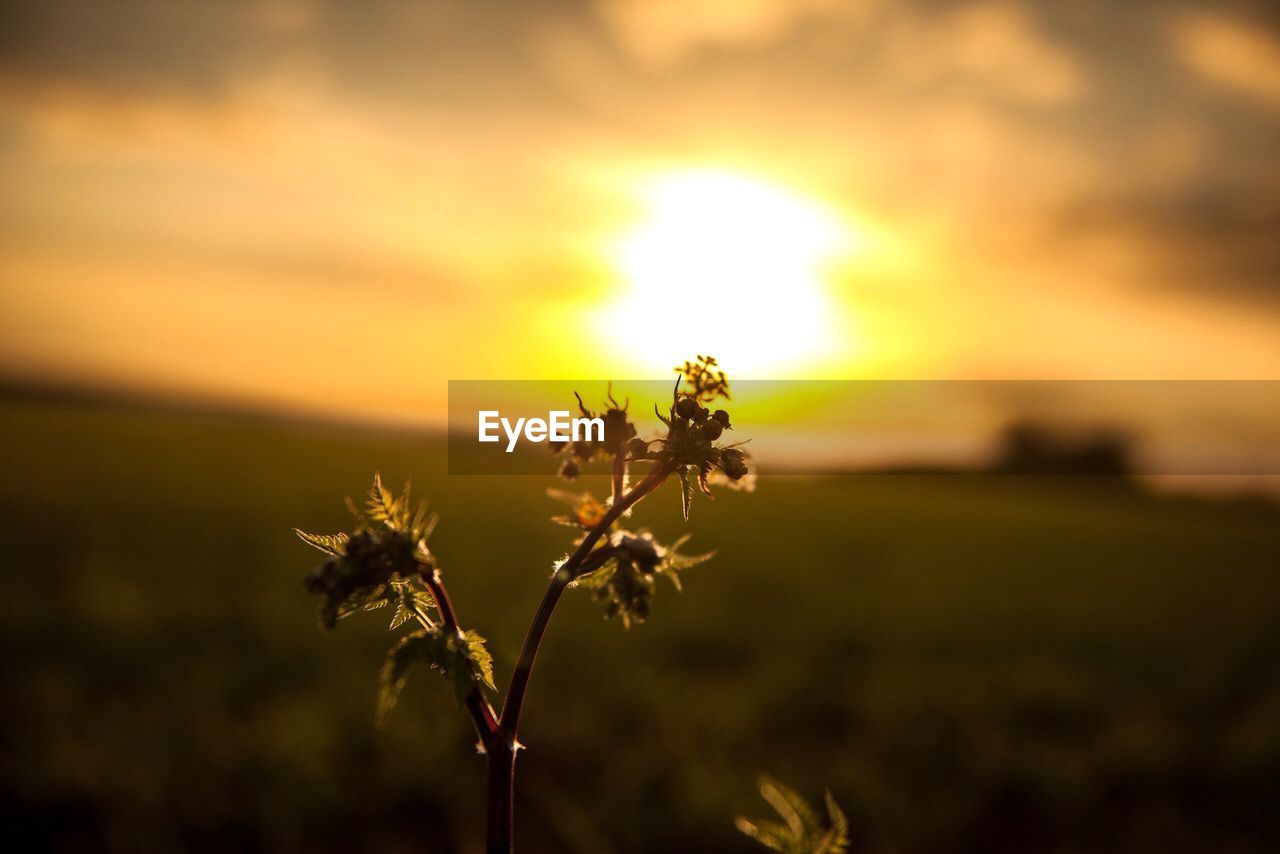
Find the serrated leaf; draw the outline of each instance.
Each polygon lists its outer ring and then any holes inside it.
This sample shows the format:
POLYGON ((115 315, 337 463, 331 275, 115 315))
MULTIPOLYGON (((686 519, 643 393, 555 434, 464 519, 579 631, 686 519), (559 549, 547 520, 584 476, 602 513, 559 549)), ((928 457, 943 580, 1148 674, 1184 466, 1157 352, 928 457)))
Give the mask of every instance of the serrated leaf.
POLYGON ((616 570, 617 564, 616 558, 606 561, 598 568, 577 576, 569 586, 574 587, 580 587, 593 590, 605 587, 616 570))
POLYGON ((682 515, 685 522, 689 521, 693 495, 692 486, 685 468, 681 468, 678 472, 681 488, 682 515))
POLYGON ((432 609, 436 609, 436 603, 431 594, 427 591, 414 588, 412 596, 413 596, 414 610, 421 616, 429 622, 433 622, 430 617, 428 612, 432 609))
POLYGON ((825 790, 824 798, 830 822, 830 828, 821 840, 822 844, 816 854, 842 854, 850 844, 849 827, 848 821, 843 811, 836 802, 830 790, 825 790))
POLYGON ((760 782, 760 791, 765 800, 775 809, 795 835, 802 837, 813 831, 818 825, 817 815, 809 805, 794 791, 765 775, 760 782))
POLYGON ((426 629, 403 636, 388 652, 379 676, 379 690, 377 704, 377 721, 379 726, 383 725, 396 704, 406 682, 409 671, 415 663, 423 662, 443 670, 447 668, 448 662, 447 645, 440 632, 426 629))
POLYGON ((376 473, 366 503, 366 514, 369 519, 386 524, 392 527, 396 526, 399 516, 398 501, 384 488, 380 473, 376 473))
POLYGON ((468 631, 462 634, 448 634, 436 626, 405 635, 389 650, 380 673, 377 718, 379 725, 383 724, 398 700, 410 670, 415 663, 425 663, 445 675, 453 685, 458 703, 463 703, 475 680, 486 687, 494 689, 492 657, 486 648, 484 638, 474 631, 468 631))
POLYGON ((716 555, 714 551, 696 555, 687 555, 679 553, 678 549, 690 539, 691 534, 685 534, 669 547, 655 570, 670 580, 677 590, 682 590, 682 585, 679 575, 683 570, 696 566, 709 560, 716 555))
POLYGON ((394 630, 415 617, 425 626, 434 628, 435 622, 428 612, 436 606, 434 600, 429 592, 418 588, 408 581, 394 582, 396 608, 388 630, 394 630))
MULTIPOLYGON (((409 527, 410 538, 419 544, 421 548, 425 550, 425 543, 431 536, 439 520, 439 515, 428 513, 428 504, 424 501, 419 503, 409 527)), ((404 498, 406 512, 408 505, 408 493, 407 488, 404 498)))
POLYGON ((389 626, 389 630, 394 630, 402 625, 414 617, 414 612, 411 608, 406 606, 404 598, 397 599, 396 608, 389 626))
POLYGON ((697 477, 697 484, 701 493, 709 499, 714 500, 714 496, 708 484, 707 478, 710 470, 700 470, 697 477))
POLYGON ((356 589, 353 593, 336 606, 336 618, 341 619, 361 610, 374 610, 387 604, 387 586, 382 584, 356 589))
POLYGON ((774 851, 786 853, 792 851, 793 840, 788 828, 780 823, 769 821, 755 822, 740 816, 735 821, 735 825, 739 831, 758 842, 762 845, 774 851))
POLYGON ((358 532, 366 530, 369 528, 368 522, 363 513, 349 496, 345 496, 344 501, 345 505, 352 516, 354 523, 354 530, 358 532))
POLYGON ((332 556, 340 557, 344 555, 349 537, 347 533, 341 533, 328 535, 324 534, 312 534, 301 530, 297 528, 293 528, 294 533, 305 542, 315 548, 332 556))
POLYGON ((469 630, 464 633, 464 638, 474 673, 483 685, 492 690, 496 689, 493 677, 493 658, 485 646, 486 640, 475 631, 469 630))
POLYGON ((816 811, 797 793, 767 776, 762 776, 759 781, 759 790, 762 796, 775 810, 784 821, 755 821, 740 817, 735 822, 739 830, 766 847, 784 854, 844 854, 849 844, 848 820, 828 790, 824 797, 830 825, 824 827, 816 811))
POLYGON ((699 565, 708 561, 715 557, 716 552, 712 551, 697 555, 690 555, 674 554, 665 559, 661 568, 665 571, 673 573, 699 565))

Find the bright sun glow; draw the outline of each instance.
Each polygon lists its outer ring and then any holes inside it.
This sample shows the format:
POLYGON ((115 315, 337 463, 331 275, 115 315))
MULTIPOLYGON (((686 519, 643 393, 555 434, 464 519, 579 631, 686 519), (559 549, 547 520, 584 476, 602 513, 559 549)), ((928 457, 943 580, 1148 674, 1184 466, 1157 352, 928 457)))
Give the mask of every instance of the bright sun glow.
POLYGON ((619 243, 617 262, 629 290, 614 308, 613 327, 637 330, 627 337, 646 361, 660 359, 659 366, 696 352, 710 352, 735 371, 759 377, 824 353, 831 342, 831 305, 823 279, 824 267, 832 258, 851 247, 854 237, 832 211, 773 185, 733 173, 702 171, 676 174, 654 181, 644 194, 648 218, 619 243))

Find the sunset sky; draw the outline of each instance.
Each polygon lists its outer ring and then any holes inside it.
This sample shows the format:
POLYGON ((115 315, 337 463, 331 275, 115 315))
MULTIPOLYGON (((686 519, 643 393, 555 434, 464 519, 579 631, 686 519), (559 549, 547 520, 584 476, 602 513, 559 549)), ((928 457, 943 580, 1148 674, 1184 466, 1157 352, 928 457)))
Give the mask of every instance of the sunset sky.
POLYGON ((682 357, 712 349, 730 371, 758 378, 1280 378, 1280 13, 1260 3, 683 0, 568 2, 112 2, 48 0, 5 4, 0 44, 0 374, 12 380, 88 386, 403 421, 439 417, 448 379, 660 377, 682 357))

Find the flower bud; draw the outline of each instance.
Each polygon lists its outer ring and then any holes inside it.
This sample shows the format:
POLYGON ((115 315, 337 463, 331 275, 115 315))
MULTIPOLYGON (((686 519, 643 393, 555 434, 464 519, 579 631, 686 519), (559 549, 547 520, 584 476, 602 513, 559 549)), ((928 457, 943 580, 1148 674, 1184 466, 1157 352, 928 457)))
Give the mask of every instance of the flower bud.
POLYGON ((657 546, 650 537, 629 535, 619 538, 617 544, 627 555, 643 572, 651 573, 661 559, 657 546))
POLYGON ((723 426, 719 420, 711 419, 706 421, 701 427, 702 436, 707 439, 713 441, 719 438, 723 431, 723 426))
POLYGON ((697 401, 690 397, 682 397, 676 402, 675 409, 677 415, 682 418, 687 419, 693 419, 699 410, 703 409, 697 401))
POLYGON ((729 413, 726 410, 720 409, 715 411, 713 416, 714 420, 721 424, 722 428, 727 429, 731 429, 729 413))
POLYGON ((743 452, 735 448, 725 448, 721 450, 719 462, 721 468, 731 480, 739 480, 748 473, 748 467, 745 461, 743 452))

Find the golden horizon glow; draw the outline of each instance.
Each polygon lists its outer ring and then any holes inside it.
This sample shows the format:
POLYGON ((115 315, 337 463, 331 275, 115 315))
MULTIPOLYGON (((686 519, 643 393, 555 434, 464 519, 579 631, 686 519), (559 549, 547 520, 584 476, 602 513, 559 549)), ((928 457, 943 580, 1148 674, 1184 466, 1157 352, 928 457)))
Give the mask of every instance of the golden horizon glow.
POLYGON ((674 172, 655 178, 641 189, 646 218, 616 244, 614 261, 626 287, 624 295, 608 310, 611 329, 638 329, 641 334, 625 335, 639 359, 667 361, 691 352, 709 352, 741 373, 760 377, 762 371, 780 371, 823 354, 833 345, 835 304, 825 278, 831 259, 860 247, 861 239, 850 225, 820 203, 761 179, 730 171, 703 169, 674 172))
POLYGON ((599 0, 598 15, 569 4, 509 4, 510 26, 493 27, 491 4, 459 4, 449 13, 363 15, 359 44, 341 36, 348 21, 336 4, 271 3, 249 15, 230 4, 199 4, 168 15, 102 13, 101 5, 70 0, 63 14, 18 13, 29 48, 0 72, 0 115, 6 135, 0 208, 0 379, 380 419, 440 418, 447 378, 660 378, 692 354, 711 352, 734 379, 1273 378, 1280 375, 1272 168, 1265 147, 1280 111, 1280 28, 1243 10, 1134 6, 1125 25, 1139 41, 1131 58, 1104 49, 1110 36, 1023 3, 875 4, 874 15, 823 0, 679 5, 599 0))

